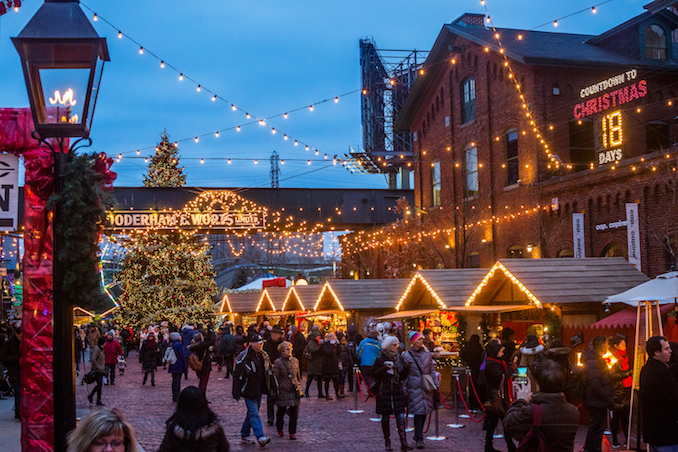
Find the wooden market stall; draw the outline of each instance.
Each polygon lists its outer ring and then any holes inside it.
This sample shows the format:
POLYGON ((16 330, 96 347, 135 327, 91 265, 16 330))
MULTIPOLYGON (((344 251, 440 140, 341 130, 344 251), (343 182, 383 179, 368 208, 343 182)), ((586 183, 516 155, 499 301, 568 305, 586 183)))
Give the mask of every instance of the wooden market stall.
POLYGON ((312 284, 308 285, 297 285, 290 287, 287 298, 285 302, 285 310, 289 310, 299 306, 303 310, 297 314, 295 319, 299 327, 304 323, 306 333, 309 333, 314 320, 312 318, 312 308, 316 303, 324 287, 324 284, 312 284))
POLYGON ((246 329, 251 323, 257 323, 256 312, 261 296, 261 292, 245 292, 239 293, 236 292, 232 293, 228 293, 224 296, 219 314, 222 315, 228 315, 235 325, 241 325, 246 329))
POLYGON ((293 296, 294 290, 294 286, 288 288, 284 287, 268 287, 263 290, 262 295, 262 307, 271 306, 276 308, 271 311, 267 311, 262 314, 273 324, 279 324, 283 327, 290 325, 295 324, 295 315, 306 310, 300 302, 298 296, 293 296))

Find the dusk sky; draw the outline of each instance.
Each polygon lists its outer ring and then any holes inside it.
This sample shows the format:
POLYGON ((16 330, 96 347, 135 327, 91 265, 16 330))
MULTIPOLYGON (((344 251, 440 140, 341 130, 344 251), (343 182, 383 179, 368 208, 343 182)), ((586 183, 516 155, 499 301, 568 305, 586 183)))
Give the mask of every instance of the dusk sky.
MULTIPOLYGON (((466 12, 485 13, 479 0, 459 1, 346 0, 337 2, 298 0, 294 1, 268 0, 234 2, 229 0, 192 2, 171 0, 115 1, 88 0, 82 3, 98 14, 100 20, 92 22, 100 36, 107 38, 111 61, 106 64, 92 129, 92 149, 123 158, 112 167, 119 174, 115 186, 141 186, 146 165, 142 158, 151 154, 165 128, 173 141, 179 141, 181 164, 185 166, 188 186, 245 188, 270 187, 269 158, 274 149, 285 162, 281 167, 280 187, 356 188, 388 188, 384 176, 352 174, 338 165, 332 167, 332 157, 361 147, 359 38, 371 37, 380 49, 429 50, 443 26, 466 12), (231 104, 260 119, 291 112, 286 120, 281 115, 266 122, 280 132, 249 122, 243 111, 232 111, 231 104), (177 72, 161 64, 149 51, 195 81, 180 80, 177 72), (320 151, 318 156, 293 143, 295 139, 320 151), (330 98, 310 111, 308 106, 330 98), (208 90, 219 95, 214 103, 208 90), (214 131, 232 128, 215 137, 214 131), (196 143, 193 137, 208 134, 196 143)), ((642 13, 647 0, 572 1, 564 2, 487 0, 487 8, 496 27, 530 29, 549 22, 537 30, 589 34, 598 34, 642 13), (588 11, 560 20, 555 30, 552 21, 583 9, 588 11), (596 4, 596 15, 589 11, 596 4)), ((18 56, 10 38, 17 36, 42 3, 38 0, 25 0, 18 12, 11 11, 0 17, 0 107, 28 108, 28 99, 18 56)), ((90 21, 94 15, 83 6, 90 21)))

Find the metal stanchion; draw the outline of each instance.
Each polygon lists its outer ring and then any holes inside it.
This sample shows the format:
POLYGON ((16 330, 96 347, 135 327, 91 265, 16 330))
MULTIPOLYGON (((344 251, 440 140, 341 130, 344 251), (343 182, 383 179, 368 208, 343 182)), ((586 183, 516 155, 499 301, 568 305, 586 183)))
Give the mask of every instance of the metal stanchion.
POLYGON ((354 393, 354 410, 348 410, 349 413, 354 414, 364 413, 364 410, 358 409, 358 400, 360 389, 360 380, 358 377, 360 370, 358 366, 353 366, 353 378, 355 378, 354 393))
POLYGON ((435 412, 434 410, 435 418, 435 436, 431 436, 426 438, 427 440, 436 441, 441 441, 446 439, 446 437, 444 436, 440 436, 439 433, 439 424, 438 407, 436 403, 435 412))
MULTIPOLYGON (((459 413, 459 405, 457 395, 457 393, 460 387, 460 383, 459 374, 455 372, 453 375, 454 391, 454 399, 456 416, 454 420, 458 420, 461 416, 459 413)), ((453 423, 451 424, 447 424, 448 427, 453 428, 464 428, 465 424, 453 423)), ((470 417, 467 414, 466 417, 470 417)))

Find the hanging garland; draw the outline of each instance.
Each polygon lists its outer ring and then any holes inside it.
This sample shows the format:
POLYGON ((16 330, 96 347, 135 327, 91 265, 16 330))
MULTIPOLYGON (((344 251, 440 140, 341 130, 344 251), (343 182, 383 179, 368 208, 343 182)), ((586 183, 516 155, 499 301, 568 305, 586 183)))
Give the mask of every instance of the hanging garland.
POLYGON ((112 205, 112 197, 109 192, 112 188, 112 182, 118 176, 109 170, 114 160, 106 157, 103 152, 69 156, 64 176, 64 187, 61 195, 53 195, 48 202, 48 208, 53 209, 57 202, 61 202, 62 216, 57 228, 63 238, 59 251, 59 260, 63 268, 63 288, 70 304, 89 310, 102 311, 111 307, 107 297, 102 293, 98 271, 99 260, 97 255, 99 234, 106 217, 106 207, 112 205))

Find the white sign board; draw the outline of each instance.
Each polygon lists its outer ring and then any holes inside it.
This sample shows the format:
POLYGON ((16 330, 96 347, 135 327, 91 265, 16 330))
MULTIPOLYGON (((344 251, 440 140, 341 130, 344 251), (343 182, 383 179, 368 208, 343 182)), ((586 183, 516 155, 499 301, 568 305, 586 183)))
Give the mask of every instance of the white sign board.
POLYGON ((573 229, 573 242, 574 258, 585 258, 585 242, 584 213, 572 213, 573 229))
POLYGON ((19 172, 19 159, 17 155, 13 154, 0 154, 0 231, 14 231, 18 229, 18 212, 19 188, 18 184, 19 172))
POLYGON ((640 241, 639 232, 638 203, 626 203, 627 229, 628 253, 628 261, 640 271, 642 271, 641 266, 640 241))

